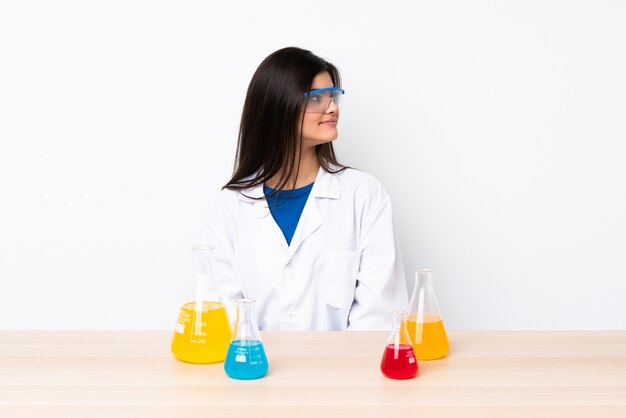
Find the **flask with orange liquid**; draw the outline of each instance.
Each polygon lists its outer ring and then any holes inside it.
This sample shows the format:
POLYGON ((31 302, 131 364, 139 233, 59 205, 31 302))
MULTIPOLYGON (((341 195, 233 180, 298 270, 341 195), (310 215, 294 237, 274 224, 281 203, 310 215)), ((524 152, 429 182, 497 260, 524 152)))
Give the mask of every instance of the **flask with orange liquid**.
POLYGON ((193 363, 214 363, 224 361, 226 357, 232 334, 226 310, 219 297, 211 268, 211 254, 214 248, 208 245, 197 245, 192 247, 193 264, 192 275, 192 282, 186 303, 182 306, 176 323, 171 346, 174 356, 183 361, 193 363))
POLYGON ((416 277, 414 290, 410 301, 409 314, 407 318, 407 329, 412 342, 416 357, 420 360, 430 360, 442 358, 448 353, 449 347, 449 343, 433 288, 433 270, 428 268, 416 269, 416 277))

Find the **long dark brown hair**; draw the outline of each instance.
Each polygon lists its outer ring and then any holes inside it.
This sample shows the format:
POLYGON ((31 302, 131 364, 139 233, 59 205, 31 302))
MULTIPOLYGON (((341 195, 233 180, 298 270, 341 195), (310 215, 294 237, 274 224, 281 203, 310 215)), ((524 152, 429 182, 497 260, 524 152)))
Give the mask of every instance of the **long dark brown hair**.
MULTIPOLYGON (((270 54, 259 66, 253 76, 248 88, 241 119, 234 170, 232 177, 223 188, 242 190, 265 183, 272 178, 280 171, 281 175, 276 190, 283 189, 292 177, 297 177, 302 151, 302 134, 301 129, 304 113, 300 111, 306 103, 304 93, 310 90, 313 80, 317 74, 324 71, 328 72, 335 87, 341 87, 340 74, 334 65, 306 50, 294 47, 287 47, 270 54)), ((338 162, 331 141, 315 147, 322 168, 329 172, 337 172, 347 168, 338 162)))

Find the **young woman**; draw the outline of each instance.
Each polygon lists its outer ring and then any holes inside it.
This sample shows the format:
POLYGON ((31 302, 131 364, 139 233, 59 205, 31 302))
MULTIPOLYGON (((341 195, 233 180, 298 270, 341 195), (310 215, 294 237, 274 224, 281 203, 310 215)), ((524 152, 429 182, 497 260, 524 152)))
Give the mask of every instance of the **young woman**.
POLYGON ((389 196, 378 181, 369 175, 342 165, 337 160, 331 143, 338 137, 337 127, 342 91, 339 72, 335 66, 306 50, 290 47, 275 51, 261 63, 251 80, 243 109, 234 172, 230 181, 225 185, 215 206, 208 214, 203 225, 202 241, 214 245, 214 270, 222 297, 233 321, 235 301, 243 296, 256 299, 256 315, 260 329, 295 330, 390 329, 390 311, 407 308, 407 291, 400 251, 394 230, 389 196))

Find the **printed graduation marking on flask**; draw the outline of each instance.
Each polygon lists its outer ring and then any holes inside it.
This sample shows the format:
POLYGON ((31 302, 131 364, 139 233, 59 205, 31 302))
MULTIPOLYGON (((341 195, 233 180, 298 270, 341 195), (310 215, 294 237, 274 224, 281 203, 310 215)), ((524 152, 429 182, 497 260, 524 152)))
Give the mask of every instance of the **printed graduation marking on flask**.
POLYGON ((212 363, 224 361, 232 335, 232 332, 225 308, 222 303, 204 301, 202 310, 197 310, 195 302, 186 303, 181 309, 181 313, 176 323, 174 335, 172 342, 172 352, 180 360, 192 363, 212 363), (196 325, 200 323, 200 330, 196 325))
POLYGON ((246 361, 247 360, 245 355, 236 355, 235 361, 237 362, 241 362, 245 363, 246 361))

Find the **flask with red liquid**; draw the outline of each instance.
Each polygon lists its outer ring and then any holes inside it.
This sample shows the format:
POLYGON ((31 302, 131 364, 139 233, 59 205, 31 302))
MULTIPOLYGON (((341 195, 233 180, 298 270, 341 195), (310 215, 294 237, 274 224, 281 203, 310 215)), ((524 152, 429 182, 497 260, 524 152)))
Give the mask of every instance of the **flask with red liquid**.
POLYGON ((382 372, 386 377, 394 379, 409 379, 415 377, 418 372, 418 365, 410 338, 406 329, 406 322, 407 312, 403 311, 392 311, 393 327, 388 339, 383 355, 380 368, 382 372))

